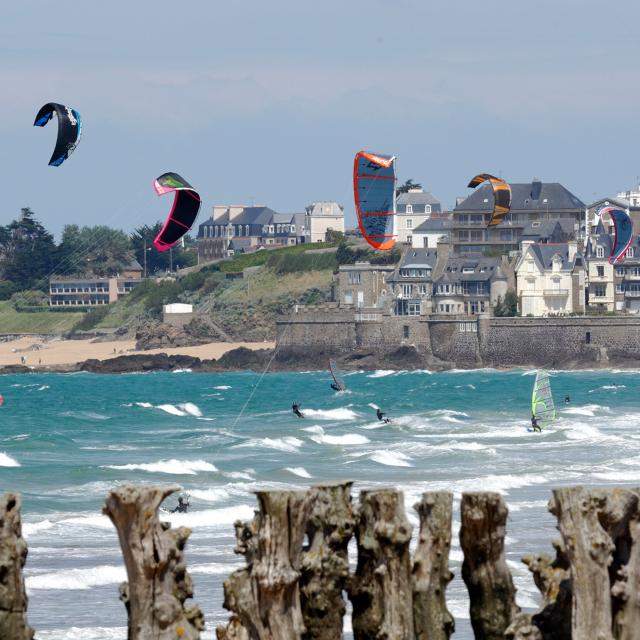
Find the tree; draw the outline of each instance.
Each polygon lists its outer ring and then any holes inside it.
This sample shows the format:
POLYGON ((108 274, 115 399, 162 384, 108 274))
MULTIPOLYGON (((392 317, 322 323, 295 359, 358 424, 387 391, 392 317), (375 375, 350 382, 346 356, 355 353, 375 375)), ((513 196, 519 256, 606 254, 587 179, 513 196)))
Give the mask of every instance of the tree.
POLYGON ((169 270, 172 262, 174 269, 191 266, 197 263, 197 244, 189 234, 184 236, 185 248, 184 250, 179 242, 171 251, 158 252, 153 245, 153 241, 162 228, 163 222, 158 222, 153 225, 144 225, 134 230, 131 239, 136 258, 144 268, 146 251, 146 258, 147 275, 158 273, 163 273, 169 270))
POLYGON ((518 315, 518 299, 516 293, 513 289, 509 289, 505 295, 503 300, 500 296, 494 308, 494 316, 499 317, 514 317, 518 315))
POLYGON ((56 249, 52 235, 35 218, 32 210, 27 207, 21 209, 21 217, 8 225, 0 238, 3 242, 0 260, 0 269, 3 279, 10 281, 17 290, 24 289, 45 289, 48 285, 48 277, 54 262, 56 249))
POLYGON ((408 179, 404 184, 396 188, 396 196, 401 194, 408 193, 412 189, 421 189, 423 186, 419 183, 414 183, 413 179, 408 179))

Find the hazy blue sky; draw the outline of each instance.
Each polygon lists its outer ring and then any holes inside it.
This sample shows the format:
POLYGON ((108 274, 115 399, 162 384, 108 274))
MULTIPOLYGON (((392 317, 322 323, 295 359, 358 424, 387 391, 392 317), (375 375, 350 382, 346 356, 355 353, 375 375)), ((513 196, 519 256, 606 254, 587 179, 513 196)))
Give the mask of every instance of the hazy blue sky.
POLYGON ((57 234, 66 223, 103 223, 126 229, 161 218, 168 209, 170 196, 156 197, 151 181, 163 171, 177 171, 193 184, 204 199, 201 222, 215 203, 264 203, 281 212, 300 211, 313 199, 335 199, 346 207, 348 223, 354 224, 351 172, 354 153, 359 149, 397 154, 399 179, 417 179, 449 208, 475 172, 495 172, 515 183, 533 178, 561 182, 585 201, 632 186, 640 170, 637 154, 640 125, 639 43, 640 3, 633 0, 610 2, 587 0, 486 0, 482 3, 451 0, 357 0, 221 2, 217 0, 98 2, 22 0, 3 4, 0 26, 0 168, 4 183, 0 224, 15 218, 21 206, 31 206, 43 222, 57 234), (83 139, 73 155, 59 169, 46 166, 54 145, 57 121, 42 129, 31 126, 38 108, 51 100, 75 107, 83 117, 83 139))

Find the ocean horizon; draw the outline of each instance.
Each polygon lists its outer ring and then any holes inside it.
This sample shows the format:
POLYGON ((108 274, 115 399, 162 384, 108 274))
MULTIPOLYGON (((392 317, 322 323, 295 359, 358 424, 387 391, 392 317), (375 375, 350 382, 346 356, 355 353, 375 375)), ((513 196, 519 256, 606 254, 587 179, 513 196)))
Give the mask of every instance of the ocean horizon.
MULTIPOLYGON (((126 636, 126 611, 118 596, 118 584, 127 579, 115 530, 101 510, 107 490, 124 483, 180 484, 192 499, 188 514, 161 514, 175 526, 186 525, 194 530, 186 548, 187 565, 194 581, 194 600, 205 613, 207 640, 215 637, 214 628, 229 618, 222 606, 222 581, 244 561, 234 554, 234 521, 253 517, 256 489, 306 488, 327 482, 352 480, 354 501, 362 488, 393 487, 404 491, 407 515, 414 528, 412 550, 416 543, 418 519, 413 507, 423 491, 446 490, 454 492, 453 532, 450 563, 455 576, 447 591, 447 604, 456 619, 456 638, 471 639, 466 588, 460 577, 462 554, 458 541, 460 494, 465 491, 498 491, 508 504, 506 556, 518 590, 517 602, 526 611, 536 610, 541 599, 521 558, 526 553, 554 553, 550 541, 558 535, 546 505, 554 487, 571 485, 634 486, 640 481, 640 435, 637 431, 639 370, 551 371, 551 382, 559 418, 540 434, 530 433, 531 392, 536 370, 475 369, 439 372, 376 370, 344 373, 347 392, 332 392, 328 372, 320 371, 257 374, 249 372, 199 373, 188 372, 100 375, 85 373, 0 375, 0 392, 6 400, 0 411, 0 490, 21 492, 23 532, 30 549, 24 573, 29 597, 28 619, 40 640, 123 640, 126 636), (374 406, 380 406, 393 421, 385 425, 376 419, 374 406), (291 402, 298 401, 306 419, 292 415, 291 402)), ((350 562, 355 569, 355 541, 351 541, 350 562)), ((165 502, 167 510, 176 506, 176 494, 165 502)))

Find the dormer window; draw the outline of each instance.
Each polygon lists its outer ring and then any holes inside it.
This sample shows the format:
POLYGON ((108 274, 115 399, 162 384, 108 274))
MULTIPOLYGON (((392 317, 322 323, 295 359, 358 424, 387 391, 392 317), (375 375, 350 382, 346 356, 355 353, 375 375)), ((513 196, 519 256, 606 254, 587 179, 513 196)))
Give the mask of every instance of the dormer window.
MULTIPOLYGON (((406 207, 406 213, 409 214, 413 213, 413 209, 411 204, 407 204, 406 207)), ((408 228, 410 228, 409 226, 408 228)))
POLYGON ((635 253, 635 251, 633 247, 629 247, 626 253, 626 257, 631 258, 633 258, 635 253))
POLYGON ((597 246, 596 249, 596 257, 599 258, 604 258, 604 247, 600 246, 597 246))
POLYGON ((431 213, 431 205, 427 205, 429 204, 425 205, 425 214, 430 213, 431 213))

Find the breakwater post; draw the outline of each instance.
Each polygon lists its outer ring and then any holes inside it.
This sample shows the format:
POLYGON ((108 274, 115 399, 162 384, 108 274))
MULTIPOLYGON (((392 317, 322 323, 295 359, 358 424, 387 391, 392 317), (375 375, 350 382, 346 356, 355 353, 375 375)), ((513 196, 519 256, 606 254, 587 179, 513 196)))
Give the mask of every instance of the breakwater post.
MULTIPOLYGON (((355 640, 448 640, 453 632, 453 619, 446 607, 445 589, 451 578, 448 556, 451 538, 452 494, 445 492, 425 493, 415 507, 420 517, 420 531, 413 559, 410 555, 411 526, 406 518, 402 493, 391 489, 361 491, 359 504, 352 504, 350 482, 296 491, 257 491, 259 509, 251 522, 236 522, 236 552, 244 556, 248 566, 232 573, 224 585, 224 605, 232 614, 228 624, 216 630, 218 640, 340 640, 346 606, 342 593, 346 591, 353 605, 353 627, 355 640), (355 534, 359 557, 355 573, 349 574, 347 547, 355 534)), ((548 509, 557 516, 560 538, 554 541, 555 556, 529 554, 523 558, 542 596, 539 611, 524 614, 516 604, 516 591, 504 554, 507 507, 499 494, 483 492, 462 494, 460 543, 464 554, 462 573, 469 592, 471 621, 476 640, 640 640, 640 489, 568 487, 554 490, 548 509)), ((109 492, 104 509, 118 530, 129 581, 119 588, 128 613, 128 640, 198 640, 205 624, 199 607, 184 604, 194 594, 182 554, 191 530, 159 522, 158 509, 163 500, 180 487, 124 486, 109 492)), ((27 553, 20 526, 20 496, 10 493, 0 496, 0 639, 32 640, 34 633, 26 621, 26 597, 22 571, 27 553)))

